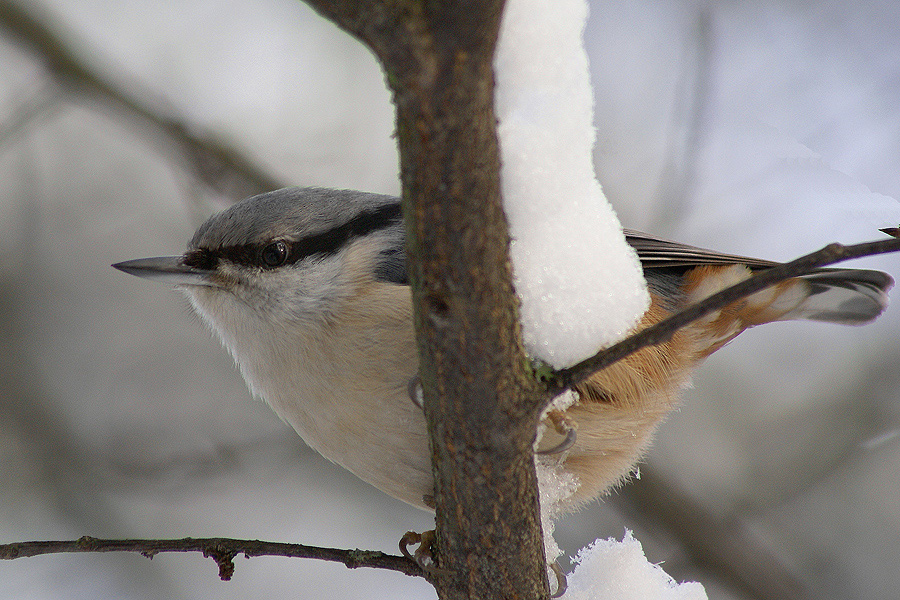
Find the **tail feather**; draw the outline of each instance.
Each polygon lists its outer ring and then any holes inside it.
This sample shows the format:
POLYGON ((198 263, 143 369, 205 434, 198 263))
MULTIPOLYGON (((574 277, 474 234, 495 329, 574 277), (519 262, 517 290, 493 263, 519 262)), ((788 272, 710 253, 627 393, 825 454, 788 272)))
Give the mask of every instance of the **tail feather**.
POLYGON ((799 278, 807 285, 807 296, 799 305, 780 316, 779 320, 810 320, 852 325, 861 325, 872 321, 884 311, 888 304, 887 292, 893 285, 893 279, 885 273, 879 271, 850 269, 825 269, 799 278))
MULTIPOLYGON (((894 281, 886 274, 876 271, 845 269, 822 269, 806 275, 786 280, 751 295, 709 315, 689 326, 698 342, 699 356, 707 356, 748 328, 775 321, 810 320, 851 325, 859 325, 872 321, 881 314, 887 305, 887 293, 894 281)), ((701 265, 685 272, 680 288, 684 295, 684 305, 694 304, 715 293, 750 277, 753 271, 744 265, 735 264, 727 266, 701 265)), ((649 269, 647 273, 649 285, 661 290, 659 274, 649 269)))
MULTIPOLYGON (((778 284, 751 297, 739 317, 748 327, 775 320, 810 320, 852 325, 861 325, 876 319, 888 305, 887 291, 893 286, 893 279, 885 273, 873 270, 825 268, 815 271, 807 275, 778 284)), ((686 292, 688 303, 692 303, 748 277, 752 271, 775 267, 776 262, 727 254, 670 241, 633 230, 625 230, 627 241, 635 250, 641 260, 649 285, 669 298, 677 291, 686 292)), ((893 235, 893 230, 885 232, 893 235)))

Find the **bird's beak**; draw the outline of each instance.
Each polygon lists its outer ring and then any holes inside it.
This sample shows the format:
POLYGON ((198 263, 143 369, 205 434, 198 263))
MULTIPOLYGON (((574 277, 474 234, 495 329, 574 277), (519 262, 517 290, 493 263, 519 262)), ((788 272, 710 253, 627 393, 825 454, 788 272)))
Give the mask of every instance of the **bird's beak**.
POLYGON ((142 278, 153 279, 176 285, 197 285, 210 286, 214 285, 209 278, 216 271, 195 268, 184 264, 182 256, 147 258, 127 261, 111 265, 116 269, 142 278))

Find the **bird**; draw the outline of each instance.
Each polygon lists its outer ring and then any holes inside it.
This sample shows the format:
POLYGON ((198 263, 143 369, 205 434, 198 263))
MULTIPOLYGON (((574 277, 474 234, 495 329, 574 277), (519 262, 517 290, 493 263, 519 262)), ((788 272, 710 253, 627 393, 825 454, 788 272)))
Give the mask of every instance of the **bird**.
MULTIPOLYGON (((111 265, 128 274, 168 282, 184 293, 196 311, 232 355, 253 395, 260 397, 316 451, 387 494, 419 508, 434 510, 431 456, 422 406, 409 397, 419 369, 400 198, 358 191, 295 186, 261 194, 240 201, 201 224, 182 255, 132 260, 111 265)), ((579 483, 561 510, 573 509, 606 493, 628 477, 645 452, 659 423, 679 404, 679 394, 696 365, 750 327, 775 321, 806 320, 855 325, 871 322, 885 310, 893 278, 876 270, 825 268, 771 286, 679 329, 667 342, 644 348, 574 386, 575 402, 565 410, 551 411, 543 418, 548 426, 536 451, 558 456, 561 467, 579 483)), ((627 229, 624 236, 641 261, 652 302, 633 330, 639 331, 702 299, 779 263, 707 250, 627 229)))

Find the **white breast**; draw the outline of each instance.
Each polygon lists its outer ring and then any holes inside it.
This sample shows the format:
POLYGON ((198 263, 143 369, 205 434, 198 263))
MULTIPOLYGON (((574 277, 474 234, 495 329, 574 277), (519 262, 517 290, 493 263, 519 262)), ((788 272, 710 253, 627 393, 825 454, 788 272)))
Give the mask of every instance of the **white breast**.
POLYGON ((255 312, 248 311, 230 293, 210 288, 185 289, 194 306, 231 352, 253 394, 264 399, 282 419, 291 425, 310 447, 393 497, 425 509, 422 496, 434 494, 425 420, 421 409, 408 397, 407 384, 417 371, 417 359, 408 289, 403 286, 379 285, 370 290, 372 297, 356 304, 367 307, 365 315, 353 310, 343 311, 341 319, 272 324, 255 312), (400 294, 405 298, 385 297, 400 294))

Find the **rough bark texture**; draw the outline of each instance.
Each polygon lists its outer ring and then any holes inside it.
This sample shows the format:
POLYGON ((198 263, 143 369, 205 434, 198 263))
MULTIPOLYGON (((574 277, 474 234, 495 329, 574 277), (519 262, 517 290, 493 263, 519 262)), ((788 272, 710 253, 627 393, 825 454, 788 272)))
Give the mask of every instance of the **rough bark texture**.
POLYGON ((445 2, 386 1, 380 2, 333 2, 313 0, 308 3, 368 44, 383 64, 396 103, 404 203, 409 230, 409 250, 423 382, 435 469, 437 561, 448 574, 431 577, 442 599, 544 598, 548 595, 532 450, 542 390, 533 378, 521 346, 516 303, 508 254, 509 236, 500 196, 499 153, 493 104, 493 56, 503 4, 502 0, 445 2))

